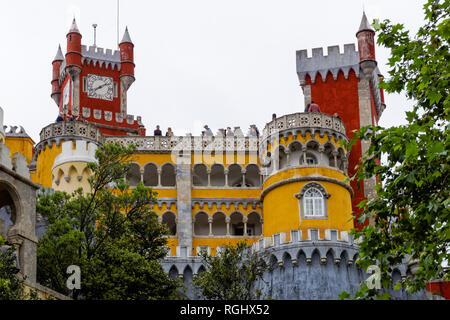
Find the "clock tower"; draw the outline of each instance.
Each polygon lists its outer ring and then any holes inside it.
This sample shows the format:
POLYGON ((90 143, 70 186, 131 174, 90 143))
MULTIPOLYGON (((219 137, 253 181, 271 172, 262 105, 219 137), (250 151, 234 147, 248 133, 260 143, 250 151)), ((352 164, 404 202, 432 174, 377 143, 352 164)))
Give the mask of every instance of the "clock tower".
POLYGON ((106 135, 145 135, 145 129, 139 116, 135 119, 133 115, 127 114, 127 91, 135 80, 134 73, 134 47, 127 27, 118 50, 104 49, 94 45, 89 47, 81 44, 82 36, 74 19, 67 35, 67 51, 64 58, 60 47, 53 62, 52 97, 58 106, 60 115, 64 118, 74 118, 74 120, 84 120, 94 124, 106 135))

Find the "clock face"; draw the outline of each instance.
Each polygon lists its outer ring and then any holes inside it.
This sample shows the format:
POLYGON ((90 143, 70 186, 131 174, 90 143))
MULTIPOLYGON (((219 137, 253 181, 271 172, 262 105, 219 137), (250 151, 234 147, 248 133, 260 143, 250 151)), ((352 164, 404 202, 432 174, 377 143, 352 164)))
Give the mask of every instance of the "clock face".
POLYGON ((87 81, 87 89, 88 97, 93 98, 107 100, 113 101, 114 85, 112 77, 108 77, 92 74, 88 74, 87 81))

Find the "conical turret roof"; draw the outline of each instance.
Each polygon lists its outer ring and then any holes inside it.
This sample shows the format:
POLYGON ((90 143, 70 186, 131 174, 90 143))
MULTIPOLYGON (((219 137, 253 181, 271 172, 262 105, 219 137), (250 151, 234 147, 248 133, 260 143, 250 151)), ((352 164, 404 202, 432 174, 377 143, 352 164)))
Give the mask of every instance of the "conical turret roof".
POLYGON ((53 61, 63 61, 64 59, 64 57, 62 53, 61 47, 59 44, 58 49, 56 55, 53 61))
POLYGON ((72 23, 72 24, 68 33, 80 33, 80 32, 77 26, 75 17, 74 16, 72 23))
POLYGON ((126 27, 123 37, 120 43, 119 44, 125 43, 129 43, 133 44, 133 43, 130 37, 128 30, 128 28, 126 27))
POLYGON ((361 22, 359 29, 357 33, 358 33, 365 30, 374 31, 371 26, 368 20, 364 11, 363 10, 363 14, 361 22))

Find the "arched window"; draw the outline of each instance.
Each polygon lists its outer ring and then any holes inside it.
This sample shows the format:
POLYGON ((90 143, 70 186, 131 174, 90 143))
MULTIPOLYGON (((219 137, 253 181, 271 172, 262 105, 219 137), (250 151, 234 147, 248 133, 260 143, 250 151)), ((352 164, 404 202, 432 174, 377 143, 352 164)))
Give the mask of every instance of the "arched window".
POLYGON ((194 234, 200 236, 209 235, 209 217, 207 213, 203 212, 200 212, 195 215, 194 220, 194 234))
POLYGON ((175 168, 173 164, 167 163, 162 166, 161 175, 161 185, 164 186, 169 186, 171 187, 176 185, 176 177, 175 168))
POLYGON ((225 178, 224 169, 223 165, 219 164, 213 164, 211 168, 211 177, 210 175, 211 186, 224 186, 225 184, 225 178))
POLYGON ((260 187, 261 185, 261 180, 259 166, 255 164, 248 164, 246 168, 245 178, 246 186, 249 187, 260 187))
POLYGON ((305 216, 323 216, 324 212, 323 196, 321 192, 317 189, 313 187, 308 189, 305 193, 304 198, 304 204, 305 216))
POLYGON ((147 163, 144 168, 144 172, 143 181, 145 186, 157 186, 158 184, 158 174, 157 167, 156 165, 152 163, 147 163))
POLYGON ((208 184, 208 179, 207 166, 203 164, 195 164, 193 168, 193 185, 196 186, 207 186, 208 184))
POLYGON ((258 236, 262 235, 262 227, 261 216, 256 212, 252 212, 247 215, 248 220, 247 221, 247 234, 250 236, 258 236))
POLYGON ((228 174, 228 182, 229 186, 236 187, 242 187, 243 183, 243 178, 242 169, 240 165, 236 164, 232 164, 227 168, 229 169, 228 174))
POLYGON ((169 230, 169 235, 176 235, 177 226, 176 225, 176 217, 174 213, 172 212, 165 212, 162 217, 162 223, 167 225, 167 226, 169 230))
POLYGON ((316 182, 310 182, 305 185, 298 194, 294 195, 300 200, 300 215, 301 219, 328 219, 327 206, 327 200, 331 195, 327 193, 324 187, 320 184, 316 182))
POLYGON ((130 186, 136 186, 141 180, 140 166, 136 163, 131 163, 130 166, 130 168, 127 174, 126 178, 130 186))

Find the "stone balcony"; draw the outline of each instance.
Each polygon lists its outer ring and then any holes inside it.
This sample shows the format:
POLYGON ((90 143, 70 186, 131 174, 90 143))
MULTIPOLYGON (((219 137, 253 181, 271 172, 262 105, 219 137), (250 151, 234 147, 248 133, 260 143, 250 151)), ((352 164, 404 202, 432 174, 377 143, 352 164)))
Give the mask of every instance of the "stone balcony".
POLYGON ((306 112, 302 113, 295 113, 282 116, 266 124, 262 134, 262 138, 265 139, 277 133, 281 135, 286 134, 290 131, 294 132, 299 131, 303 132, 307 129, 315 129, 320 131, 321 133, 327 131, 346 138, 346 129, 343 121, 336 117, 323 113, 306 112))
POLYGON ((62 121, 50 124, 43 128, 40 133, 40 142, 36 145, 35 150, 35 154, 37 154, 48 145, 52 145, 54 143, 59 144, 63 140, 84 140, 88 141, 93 142, 99 145, 103 144, 104 138, 102 134, 98 128, 93 124, 81 121, 62 121))
POLYGON ((115 136, 109 136, 105 137, 105 143, 110 143, 117 142, 125 145, 136 144, 136 150, 140 152, 151 153, 169 153, 182 151, 193 152, 255 152, 256 154, 258 147, 258 138, 254 137, 236 136, 232 137, 214 136, 194 136, 189 135, 185 136, 174 136, 170 137, 162 136, 127 136, 123 137, 115 136))

